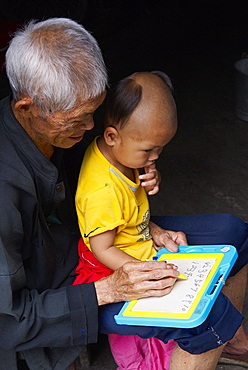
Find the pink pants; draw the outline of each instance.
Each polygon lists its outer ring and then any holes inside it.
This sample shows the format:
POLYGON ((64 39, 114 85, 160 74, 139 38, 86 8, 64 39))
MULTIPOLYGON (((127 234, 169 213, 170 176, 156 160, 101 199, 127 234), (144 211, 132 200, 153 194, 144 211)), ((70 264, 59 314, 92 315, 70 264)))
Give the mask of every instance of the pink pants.
POLYGON ((117 370, 169 370, 170 364, 170 358, 174 348, 176 344, 173 340, 169 340, 166 344, 158 339, 156 338, 143 339, 136 335, 124 336, 126 335, 109 334, 108 337, 111 350, 116 363, 118 366, 117 370))
MULTIPOLYGON (((176 343, 172 340, 168 341, 166 344, 156 338, 143 339, 136 335, 127 336, 114 334, 108 334, 109 343, 114 358, 119 370, 169 370, 170 357, 176 343)), ((79 263, 76 272, 78 274, 73 284, 81 284, 94 282, 106 276, 107 276, 114 272, 100 263, 94 256, 84 243, 83 239, 81 238, 78 243, 79 263)))

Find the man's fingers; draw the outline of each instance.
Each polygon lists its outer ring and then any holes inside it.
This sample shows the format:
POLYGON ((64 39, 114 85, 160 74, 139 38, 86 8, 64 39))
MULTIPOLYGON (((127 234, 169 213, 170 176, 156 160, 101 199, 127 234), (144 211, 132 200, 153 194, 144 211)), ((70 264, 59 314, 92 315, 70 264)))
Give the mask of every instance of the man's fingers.
POLYGON ((95 284, 97 297, 99 305, 114 302, 126 301, 151 296, 164 296, 170 292, 174 284, 179 273, 178 271, 172 268, 166 268, 166 265, 164 261, 147 261, 143 262, 139 261, 128 262, 118 269, 111 275, 96 282, 95 284))
POLYGON ((133 286, 132 290, 133 289, 137 289, 137 291, 156 290, 162 290, 173 285, 178 275, 178 271, 172 268, 166 268, 166 263, 162 261, 156 262, 158 261, 149 261, 145 262, 141 262, 138 270, 132 270, 132 266, 129 266, 133 263, 126 263, 123 267, 123 271, 126 275, 124 277, 128 279, 128 283, 123 281, 124 284, 129 284, 133 286))

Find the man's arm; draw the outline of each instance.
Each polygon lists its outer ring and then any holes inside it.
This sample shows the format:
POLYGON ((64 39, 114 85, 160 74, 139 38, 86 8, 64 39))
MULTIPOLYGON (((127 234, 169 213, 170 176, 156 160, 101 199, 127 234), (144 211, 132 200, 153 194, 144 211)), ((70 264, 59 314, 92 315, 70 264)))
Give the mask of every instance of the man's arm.
POLYGON ((22 351, 38 347, 68 347, 72 345, 97 342, 98 322, 98 308, 94 284, 89 284, 82 286, 66 286, 71 283, 65 281, 73 271, 77 262, 77 247, 76 243, 69 248, 58 248, 56 258, 54 258, 55 246, 46 244, 42 236, 42 231, 37 215, 36 198, 31 194, 32 187, 28 185, 24 177, 18 176, 19 182, 12 176, 7 177, 13 181, 14 185, 10 184, 10 180, 4 178, 4 173, 2 173, 1 180, 0 238, 0 289, 1 293, 0 306, 0 325, 3 335, 0 336, 0 347, 6 350, 22 351), (60 288, 61 284, 65 286, 60 288))
POLYGON ((164 261, 137 261, 132 262, 128 262, 117 270, 113 274, 94 283, 95 285, 98 304, 101 305, 115 302, 126 301, 152 296, 163 296, 170 293, 179 273, 178 271, 172 268, 167 268, 164 261))

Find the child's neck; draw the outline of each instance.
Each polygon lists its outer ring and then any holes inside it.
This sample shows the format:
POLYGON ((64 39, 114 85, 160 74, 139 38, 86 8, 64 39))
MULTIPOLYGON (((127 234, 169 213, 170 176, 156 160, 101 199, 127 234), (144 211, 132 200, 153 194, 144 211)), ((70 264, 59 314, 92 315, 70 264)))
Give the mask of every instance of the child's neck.
POLYGON ((115 157, 114 157, 110 146, 107 145, 103 137, 102 136, 97 139, 97 145, 99 149, 106 159, 122 173, 132 181, 134 182, 135 180, 135 175, 133 169, 122 165, 121 163, 117 161, 115 157))

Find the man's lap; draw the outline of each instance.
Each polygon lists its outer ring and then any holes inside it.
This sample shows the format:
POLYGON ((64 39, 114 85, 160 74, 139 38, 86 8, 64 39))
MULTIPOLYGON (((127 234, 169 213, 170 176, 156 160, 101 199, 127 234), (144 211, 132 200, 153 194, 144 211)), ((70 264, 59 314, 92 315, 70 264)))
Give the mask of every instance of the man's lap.
POLYGON ((243 221, 237 217, 229 214, 221 213, 216 213, 212 214, 191 215, 181 216, 156 216, 151 218, 152 221, 165 229, 176 231, 182 231, 186 234, 189 245, 227 244, 230 244, 235 246, 238 252, 239 256, 231 271, 230 276, 234 275, 244 267, 248 262, 248 225, 243 221))
MULTIPOLYGON (((99 320, 100 332, 107 334, 112 333, 124 335, 138 335, 143 338, 156 337, 166 342, 170 339, 176 340, 181 348, 193 354, 199 354, 219 346, 230 340, 234 335, 236 331, 241 324, 243 317, 232 305, 228 299, 221 293, 220 293, 208 317, 203 324, 195 328, 189 329, 183 329, 163 328, 121 325, 117 325, 114 320, 114 315, 120 311, 123 303, 107 305, 100 308, 100 318, 99 320)), ((187 235, 188 243, 192 245, 223 244, 232 244, 238 249, 239 257, 231 273, 233 275, 237 273, 248 261, 248 235, 247 224, 238 218, 228 214, 209 214, 205 215, 173 216, 161 216, 153 217, 151 220, 166 230, 183 231, 187 235)))
POLYGON ((115 322, 114 317, 120 310, 123 304, 124 303, 108 304, 110 305, 101 306, 99 312, 99 330, 101 333, 108 334, 113 333, 123 335, 138 335, 143 338, 157 337, 159 339, 166 342, 170 339, 174 339, 182 349, 193 354, 199 354, 219 346, 230 340, 234 335, 236 331, 241 324, 243 317, 232 305, 228 299, 221 293, 218 297, 208 317, 203 324, 195 328, 189 329, 182 329, 154 327, 119 325, 115 322))

